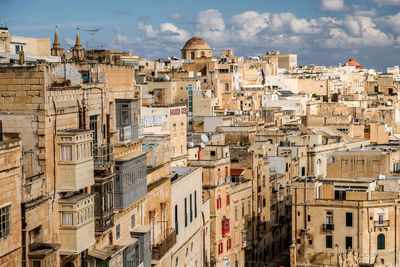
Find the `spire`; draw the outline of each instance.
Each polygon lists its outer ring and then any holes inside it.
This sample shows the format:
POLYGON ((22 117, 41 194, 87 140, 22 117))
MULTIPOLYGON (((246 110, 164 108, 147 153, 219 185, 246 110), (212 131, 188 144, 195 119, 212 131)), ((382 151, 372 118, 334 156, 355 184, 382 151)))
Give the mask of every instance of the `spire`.
POLYGON ((75 45, 76 47, 81 46, 80 42, 79 27, 77 28, 76 43, 75 45))
POLYGON ((53 48, 59 48, 57 47, 61 45, 60 44, 58 32, 58 26, 56 26, 55 36, 54 37, 53 48))
POLYGON ((58 26, 56 26, 56 30, 55 32, 53 46, 51 50, 51 55, 54 56, 62 56, 63 54, 63 48, 62 50, 61 45, 59 39, 58 30, 58 26))
POLYGON ((77 29, 76 41, 75 45, 73 49, 73 56, 74 58, 79 60, 83 60, 84 56, 84 51, 80 42, 79 27, 77 29))

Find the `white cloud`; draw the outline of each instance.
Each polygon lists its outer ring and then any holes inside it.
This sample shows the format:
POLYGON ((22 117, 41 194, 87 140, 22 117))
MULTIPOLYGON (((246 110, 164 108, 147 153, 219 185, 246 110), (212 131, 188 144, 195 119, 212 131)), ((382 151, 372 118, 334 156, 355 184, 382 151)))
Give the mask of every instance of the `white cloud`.
POLYGON ((344 0, 321 0, 320 3, 321 10, 326 11, 341 11, 345 9, 345 7, 344 0))
POLYGON ((138 29, 143 31, 144 32, 146 37, 154 38, 157 34, 156 30, 154 29, 152 25, 146 25, 141 21, 139 21, 137 25, 138 29))
POLYGON ((254 11, 249 11, 233 16, 230 20, 230 25, 232 26, 231 30, 235 39, 254 41, 257 35, 261 32, 269 27, 270 21, 270 17, 269 13, 264 13, 260 14, 254 11))
POLYGON ((219 10, 213 9, 200 11, 190 23, 180 24, 168 22, 152 25, 139 21, 137 25, 139 35, 132 37, 122 33, 120 29, 116 28, 114 37, 109 42, 113 49, 132 49, 135 54, 151 58, 180 55, 180 49, 189 38, 194 34, 204 38, 215 50, 215 54, 218 54, 220 49, 228 47, 236 49, 237 54, 254 55, 263 54, 265 50, 280 50, 284 53, 289 52, 305 56, 311 59, 318 58, 330 59, 339 62, 340 58, 352 54, 357 50, 360 57, 374 57, 379 60, 400 60, 398 50, 392 53, 392 57, 380 58, 376 56, 379 50, 383 48, 388 51, 393 51, 400 48, 400 13, 390 16, 383 16, 379 17, 375 9, 370 9, 360 6, 353 5, 348 7, 349 13, 342 18, 328 16, 309 19, 302 17, 298 17, 291 12, 279 13, 248 11, 225 18, 219 10), (315 51, 315 56, 305 54, 304 51, 315 51), (367 49, 370 53, 364 54, 367 49))
POLYGON ((200 11, 195 19, 195 31, 196 35, 200 35, 205 38, 212 40, 217 43, 222 42, 225 37, 226 33, 225 28, 225 22, 220 11, 215 9, 210 9, 208 10, 200 11))
POLYGON ((380 6, 390 5, 394 6, 396 5, 400 5, 400 0, 371 0, 380 6))
POLYGON ((346 48, 375 47, 383 47, 392 45, 394 43, 394 39, 392 35, 386 33, 377 28, 371 17, 353 16, 349 16, 345 18, 345 19, 343 24, 344 28, 334 28, 330 29, 329 34, 330 37, 325 41, 327 47, 335 48, 339 47, 346 48))
POLYGON ((391 31, 395 33, 400 35, 400 12, 396 14, 391 16, 386 16, 376 19, 377 23, 379 23, 382 27, 386 27, 388 31, 391 31))
POLYGON ((185 30, 181 29, 180 29, 173 24, 171 23, 164 23, 160 25, 160 34, 166 37, 169 41, 176 42, 182 42, 186 41, 189 37, 189 35, 185 30))

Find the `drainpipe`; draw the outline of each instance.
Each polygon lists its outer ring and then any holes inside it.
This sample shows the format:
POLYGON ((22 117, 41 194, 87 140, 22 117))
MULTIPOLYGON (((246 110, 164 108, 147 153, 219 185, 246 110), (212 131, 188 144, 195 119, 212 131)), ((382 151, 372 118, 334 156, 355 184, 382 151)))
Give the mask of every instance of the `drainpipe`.
POLYGON ((397 203, 395 203, 394 209, 395 213, 395 217, 394 215, 395 220, 394 225, 395 223, 394 229, 395 227, 395 245, 394 260, 394 264, 395 262, 394 266, 397 266, 397 203))
POLYGON ((371 263, 371 234, 370 227, 369 212, 369 208, 367 208, 367 217, 368 225, 369 241, 369 263, 371 263))
POLYGON ((111 137, 110 122, 110 114, 106 114, 106 122, 107 132, 106 130, 107 136, 106 134, 107 139, 106 140, 107 144, 110 144, 111 142, 111 137))
POLYGON ((86 129, 86 92, 84 92, 84 94, 82 102, 82 106, 83 120, 83 129, 86 129))
POLYGON ((358 251, 360 251, 360 202, 358 202, 357 215, 357 243, 358 251))
POLYGON ((26 257, 27 250, 26 247, 26 212, 25 203, 21 203, 21 226, 22 244, 22 267, 26 267, 27 266, 26 263, 27 262, 26 257))

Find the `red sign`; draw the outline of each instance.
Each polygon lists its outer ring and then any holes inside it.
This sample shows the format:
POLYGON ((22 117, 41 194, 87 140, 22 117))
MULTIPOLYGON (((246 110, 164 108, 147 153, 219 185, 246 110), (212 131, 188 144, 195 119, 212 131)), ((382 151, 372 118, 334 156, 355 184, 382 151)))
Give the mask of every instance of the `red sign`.
POLYGON ((182 109, 181 107, 181 114, 188 114, 188 108, 187 107, 183 107, 182 109))
POLYGON ((176 115, 184 114, 188 114, 188 108, 186 107, 182 107, 184 108, 178 108, 170 109, 170 114, 171 116, 176 115))
POLYGON ((170 112, 171 117, 173 115, 180 115, 180 108, 174 108, 176 109, 171 109, 170 112))

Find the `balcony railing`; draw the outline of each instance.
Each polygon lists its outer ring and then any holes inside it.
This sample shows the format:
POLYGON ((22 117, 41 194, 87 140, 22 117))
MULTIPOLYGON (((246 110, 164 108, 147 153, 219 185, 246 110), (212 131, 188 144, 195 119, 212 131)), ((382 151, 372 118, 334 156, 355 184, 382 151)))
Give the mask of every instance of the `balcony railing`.
POLYGON ((390 221, 388 220, 383 220, 381 221, 374 221, 374 227, 389 227, 390 223, 390 221))
POLYGON ((94 165, 95 169, 104 168, 113 164, 114 160, 114 148, 113 144, 101 144, 103 145, 98 145, 94 146, 93 151, 94 165))
POLYGON ((334 229, 334 224, 323 224, 323 230, 326 231, 333 231, 334 229))
POLYGON ((139 134, 139 124, 133 124, 133 125, 121 127, 118 127, 119 137, 119 141, 124 143, 131 142, 138 140, 139 134))
POLYGON ((156 245, 153 245, 152 250, 152 259, 156 260, 160 260, 176 242, 176 233, 175 229, 169 229, 169 233, 170 232, 166 239, 165 239, 160 243, 156 245))

